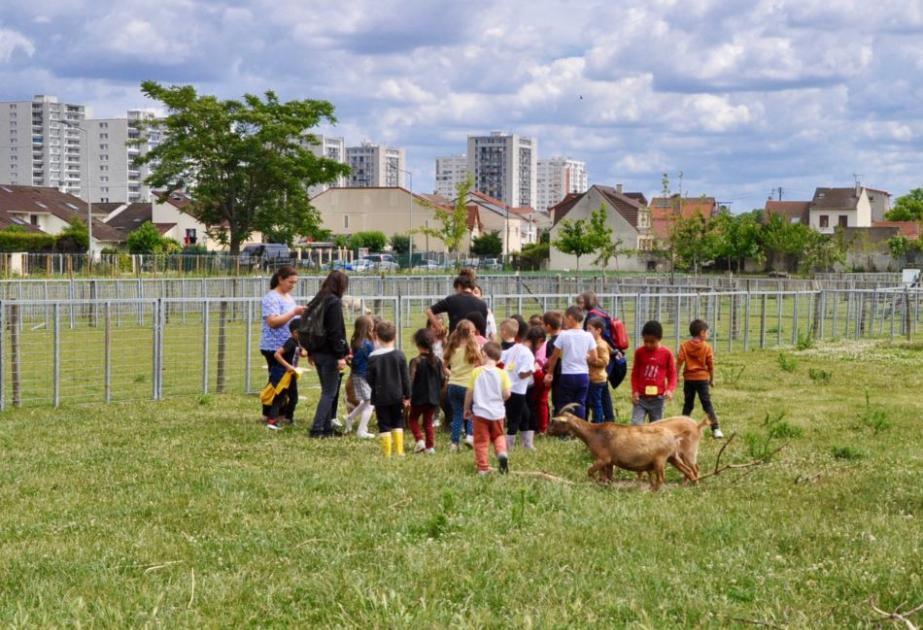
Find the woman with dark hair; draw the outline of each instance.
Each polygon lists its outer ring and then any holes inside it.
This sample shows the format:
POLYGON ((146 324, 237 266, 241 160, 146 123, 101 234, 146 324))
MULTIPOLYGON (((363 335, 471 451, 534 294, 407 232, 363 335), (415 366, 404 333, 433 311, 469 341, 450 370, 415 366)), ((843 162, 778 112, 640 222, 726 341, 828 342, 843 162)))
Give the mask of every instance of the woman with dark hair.
POLYGON ((313 424, 309 433, 309 437, 330 437, 334 435, 332 420, 336 413, 342 372, 346 365, 346 358, 349 352, 343 315, 342 298, 348 287, 348 277, 344 272, 336 270, 330 273, 322 284, 318 292, 305 309, 305 317, 309 317, 317 309, 323 309, 316 314, 323 318, 323 338, 314 347, 310 348, 310 359, 316 368, 321 388, 321 395, 315 413, 313 424))
MULTIPOLYGON (((289 266, 282 266, 274 273, 270 281, 270 290, 262 299, 262 322, 260 346, 260 351, 267 362, 268 375, 278 363, 275 357, 276 351, 283 346, 290 337, 289 323, 303 313, 304 307, 297 305, 291 294, 297 284, 298 278, 297 270, 289 266)), ((268 419, 270 410, 268 406, 263 405, 263 420, 268 419)))
POLYGON ((459 322, 466 317, 468 313, 475 311, 481 314, 486 320, 488 311, 486 303, 474 295, 475 283, 470 275, 462 273, 454 280, 453 285, 456 293, 434 304, 425 311, 428 320, 435 326, 440 322, 438 315, 447 312, 449 319, 449 326, 448 333, 452 333, 459 322))

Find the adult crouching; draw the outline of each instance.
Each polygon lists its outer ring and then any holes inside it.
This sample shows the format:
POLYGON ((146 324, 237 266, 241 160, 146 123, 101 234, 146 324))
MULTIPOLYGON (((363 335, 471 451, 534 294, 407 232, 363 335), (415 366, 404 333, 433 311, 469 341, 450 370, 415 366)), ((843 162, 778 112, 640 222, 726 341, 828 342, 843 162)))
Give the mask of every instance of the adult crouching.
POLYGON ((343 315, 342 298, 348 287, 348 277, 341 271, 332 271, 323 282, 318 292, 306 308, 304 317, 306 321, 314 314, 322 318, 323 335, 311 342, 309 350, 310 360, 316 368, 321 388, 321 394, 316 410, 309 436, 317 438, 334 436, 332 421, 336 414, 342 373, 346 365, 346 358, 349 352, 343 315), (323 309, 316 313, 315 309, 323 309))

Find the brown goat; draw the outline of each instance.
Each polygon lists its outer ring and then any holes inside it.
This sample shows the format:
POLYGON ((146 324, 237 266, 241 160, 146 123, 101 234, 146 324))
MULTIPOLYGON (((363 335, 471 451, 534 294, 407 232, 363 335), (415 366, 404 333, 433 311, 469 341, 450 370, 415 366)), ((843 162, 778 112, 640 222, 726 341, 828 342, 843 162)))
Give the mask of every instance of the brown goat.
POLYGON ((700 423, 696 423, 694 419, 684 416, 676 416, 651 423, 647 426, 667 428, 680 439, 676 457, 692 471, 692 476, 686 476, 687 480, 694 483, 698 481, 699 471, 697 460, 699 443, 705 427, 711 422, 708 418, 703 419, 700 423))
POLYGON ((568 434, 575 436, 584 442, 596 460, 587 471, 589 477, 602 481, 611 481, 613 466, 639 473, 648 472, 652 491, 658 490, 663 483, 665 465, 669 461, 687 478, 694 478, 693 471, 677 456, 680 440, 669 428, 649 425, 625 425, 613 423, 592 424, 564 410, 560 415, 552 419, 549 426, 549 434, 558 436, 568 434))

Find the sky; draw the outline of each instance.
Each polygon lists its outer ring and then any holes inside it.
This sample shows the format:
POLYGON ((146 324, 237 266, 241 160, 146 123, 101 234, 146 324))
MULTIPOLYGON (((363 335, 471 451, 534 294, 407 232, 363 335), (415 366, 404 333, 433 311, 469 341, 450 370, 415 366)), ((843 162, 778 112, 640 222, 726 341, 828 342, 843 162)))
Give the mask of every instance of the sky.
POLYGON ((544 0, 469 0, 461 3, 426 0, 235 0, 1 0, 0 5, 0 100, 28 100, 35 94, 56 95, 60 101, 85 104, 93 116, 123 116, 127 109, 157 107, 139 92, 141 80, 193 85, 201 92, 231 98, 272 89, 283 99, 325 99, 336 105, 338 124, 320 131, 345 137, 348 145, 368 141, 405 147, 415 191, 428 192, 433 189, 434 157, 465 152, 467 135, 503 131, 538 137, 539 157, 566 156, 587 162, 590 184, 623 184, 626 190, 659 194, 663 173, 668 173, 672 192, 714 196, 736 212, 762 207, 770 192, 790 200, 811 198, 815 186, 852 186, 854 181, 899 195, 923 184, 923 0, 627 0, 552 2, 544 0))

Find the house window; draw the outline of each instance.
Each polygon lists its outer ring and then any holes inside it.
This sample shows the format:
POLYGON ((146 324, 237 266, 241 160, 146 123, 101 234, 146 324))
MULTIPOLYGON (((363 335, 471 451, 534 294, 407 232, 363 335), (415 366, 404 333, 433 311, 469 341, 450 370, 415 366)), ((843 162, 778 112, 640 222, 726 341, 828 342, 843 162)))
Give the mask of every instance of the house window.
POLYGON ((824 228, 825 228, 829 227, 829 216, 827 215, 820 215, 819 220, 819 227, 824 228))
POLYGON ((31 225, 36 226, 40 225, 39 224, 39 216, 36 214, 31 214, 30 217, 30 221, 31 225))
POLYGON ((838 218, 838 223, 839 227, 843 227, 844 228, 848 226, 848 216, 846 215, 840 215, 838 218))
POLYGON ((344 215, 344 229, 349 229, 349 219, 348 215, 344 215))
POLYGON ((196 245, 197 241, 196 229, 192 228, 190 229, 186 229, 185 232, 184 245, 196 245))

